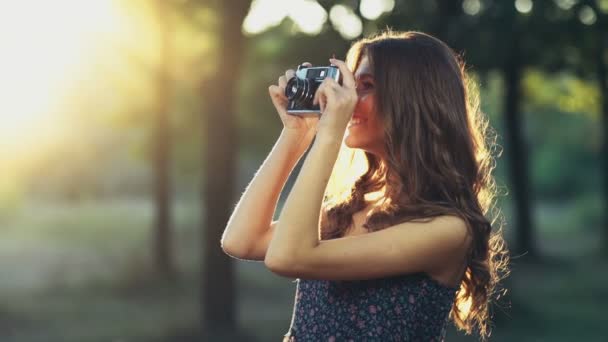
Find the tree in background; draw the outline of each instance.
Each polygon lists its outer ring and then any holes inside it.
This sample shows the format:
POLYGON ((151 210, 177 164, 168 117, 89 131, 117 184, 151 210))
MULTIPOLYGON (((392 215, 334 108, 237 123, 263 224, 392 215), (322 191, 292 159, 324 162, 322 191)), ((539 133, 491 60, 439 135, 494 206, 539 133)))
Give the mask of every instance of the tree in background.
POLYGON ((154 139, 155 144, 154 155, 155 214, 154 231, 154 254, 157 271, 165 277, 172 277, 175 271, 172 258, 171 209, 170 152, 171 144, 169 117, 171 92, 171 79, 169 75, 171 68, 171 32, 169 7, 166 0, 157 0, 156 6, 158 18, 160 40, 157 95, 157 112, 154 139))
POLYGON ((250 1, 226 0, 213 3, 218 17, 216 35, 216 61, 214 69, 203 82, 201 95, 204 102, 205 131, 203 143, 206 149, 206 157, 203 162, 204 172, 203 205, 206 216, 202 228, 203 258, 201 276, 201 325, 203 336, 214 336, 215 333, 236 331, 234 266, 232 259, 227 257, 221 249, 219 241, 229 218, 233 202, 233 198, 238 138, 236 132, 236 93, 244 51, 244 37, 241 30, 242 24, 250 6, 250 1))
POLYGON ((602 163, 604 210, 604 214, 603 241, 602 246, 604 256, 608 257, 608 66, 608 1, 603 2, 604 9, 599 7, 598 2, 587 0, 582 2, 593 10, 593 14, 597 17, 592 34, 593 39, 591 45, 596 74, 600 91, 601 103, 601 117, 603 138, 600 150, 600 156, 602 163))
POLYGON ((608 15, 602 12, 597 26, 596 33, 598 44, 596 54, 597 71, 600 87, 602 106, 602 112, 603 142, 600 151, 600 156, 603 162, 603 182, 604 204, 604 239, 603 244, 604 254, 608 257, 608 73, 607 69, 608 41, 608 15))
POLYGON ((526 30, 526 21, 518 14, 513 6, 507 6, 503 1, 502 5, 497 4, 505 22, 513 30, 508 30, 502 42, 506 47, 499 67, 502 71, 505 81, 505 95, 503 117, 505 123, 506 149, 509 160, 510 171, 509 176, 513 189, 516 218, 515 228, 516 232, 515 252, 520 253, 527 253, 530 258, 538 256, 537 246, 534 236, 534 229, 532 219, 531 199, 533 196, 530 182, 528 161, 529 157, 529 151, 522 133, 522 116, 521 105, 523 101, 522 92, 522 78, 526 62, 525 51, 522 42, 522 37, 526 30))

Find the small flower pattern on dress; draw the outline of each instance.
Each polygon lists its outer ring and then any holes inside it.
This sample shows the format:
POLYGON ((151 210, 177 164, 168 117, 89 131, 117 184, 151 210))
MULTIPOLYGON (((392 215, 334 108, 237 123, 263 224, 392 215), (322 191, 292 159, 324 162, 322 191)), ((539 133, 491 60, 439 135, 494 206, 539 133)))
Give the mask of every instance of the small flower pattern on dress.
POLYGON ((311 341, 327 341, 331 342, 350 341, 429 341, 440 342, 444 341, 449 313, 459 288, 443 285, 424 273, 415 273, 391 277, 366 280, 344 281, 334 281, 307 279, 297 279, 297 284, 292 323, 289 330, 284 336, 284 341, 302 342, 311 341))

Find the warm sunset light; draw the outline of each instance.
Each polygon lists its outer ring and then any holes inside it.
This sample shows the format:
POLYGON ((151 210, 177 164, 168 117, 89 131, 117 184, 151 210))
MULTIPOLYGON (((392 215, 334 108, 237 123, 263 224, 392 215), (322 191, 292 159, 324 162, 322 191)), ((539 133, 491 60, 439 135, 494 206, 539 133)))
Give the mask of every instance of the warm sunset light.
POLYGON ((101 35, 121 30, 116 3, 111 0, 79 1, 73 0, 59 0, 50 2, 32 1, 20 1, 4 2, 0 7, 0 44, 1 48, 0 71, 0 146, 11 149, 18 148, 52 131, 58 123, 52 112, 59 110, 65 91, 67 81, 76 78, 83 64, 94 57, 94 45, 101 35))
POLYGON ((0 342, 79 341, 399 341, 606 341, 607 273, 608 233, 608 0, 323 1, 319 0, 0 0, 0 342), (324 89, 316 83, 328 75, 308 73, 293 98, 306 111, 311 110, 307 94, 326 95, 320 122, 304 121, 286 112, 285 89, 294 68, 304 61, 323 68, 331 55, 349 65, 338 64, 345 82, 324 89))

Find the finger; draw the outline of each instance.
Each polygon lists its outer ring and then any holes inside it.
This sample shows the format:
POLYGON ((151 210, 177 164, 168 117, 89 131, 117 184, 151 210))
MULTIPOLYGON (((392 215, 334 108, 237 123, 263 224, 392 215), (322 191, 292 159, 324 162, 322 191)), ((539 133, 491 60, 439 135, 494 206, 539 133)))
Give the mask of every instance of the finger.
POLYGON ((321 85, 322 87, 323 85, 323 94, 327 100, 328 97, 335 97, 336 93, 340 90, 341 86, 334 80, 330 78, 325 78, 321 85))
POLYGON ((324 83, 322 82, 319 86, 315 92, 315 93, 313 97, 313 105, 315 105, 319 103, 319 98, 320 96, 323 92, 324 87, 324 83))
POLYGON ((285 89, 287 83, 287 79, 286 79, 285 75, 283 75, 279 77, 278 82, 278 86, 282 88, 283 89, 285 89))
POLYGON ((329 58, 330 62, 334 65, 338 67, 342 75, 342 85, 348 88, 355 88, 355 81, 353 73, 351 72, 345 62, 342 61, 337 59, 329 58))
POLYGON ((276 85, 273 85, 269 86, 269 93, 271 97, 271 99, 275 105, 282 107, 286 104, 287 100, 282 89, 278 86, 276 85))
POLYGON ((308 62, 303 62, 305 63, 300 64, 305 66, 308 67, 312 67, 312 64, 308 62))
POLYGON ((288 80, 294 77, 295 75, 295 71, 292 69, 288 69, 285 73, 285 79, 288 80))
POLYGON ((325 95, 326 88, 326 84, 322 83, 321 84, 317 89, 317 90, 313 99, 313 105, 319 105, 321 112, 323 112, 325 107, 326 101, 326 93, 325 95))
POLYGON ((321 95, 319 99, 319 104, 321 113, 323 113, 325 109, 326 102, 326 98, 325 95, 321 95))
POLYGON ((324 82, 329 89, 336 90, 340 88, 340 84, 338 82, 331 78, 326 78, 325 77, 324 82))
POLYGON ((321 83, 317 89, 313 97, 313 104, 315 104, 319 103, 319 100, 321 96, 326 96, 325 92, 326 93, 328 85, 328 80, 332 80, 328 78, 325 78, 321 83))
POLYGON ((275 85, 270 85, 268 89, 271 96, 273 96, 277 95, 280 90, 279 86, 275 85))

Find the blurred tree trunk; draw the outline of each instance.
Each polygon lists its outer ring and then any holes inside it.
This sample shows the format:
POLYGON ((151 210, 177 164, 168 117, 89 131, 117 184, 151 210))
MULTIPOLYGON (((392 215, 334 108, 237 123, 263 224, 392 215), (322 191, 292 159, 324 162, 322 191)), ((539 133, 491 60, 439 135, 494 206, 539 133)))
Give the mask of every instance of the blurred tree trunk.
POLYGON ((532 193, 529 182, 528 171, 528 152, 525 141, 522 136, 521 104, 522 99, 521 92, 521 82, 523 71, 523 65, 520 52, 519 35, 514 32, 511 41, 510 56, 506 60, 503 69, 506 91, 504 112, 506 143, 509 153, 509 176, 513 191, 515 211, 516 250, 518 254, 527 253, 529 257, 537 256, 536 246, 533 231, 531 216, 530 198, 532 193))
POLYGON ((170 49, 170 20, 166 0, 157 0, 157 5, 160 41, 160 49, 159 53, 157 98, 158 102, 155 132, 154 166, 155 178, 155 205, 154 254, 157 270, 161 274, 168 278, 172 277, 174 272, 171 245, 171 193, 170 170, 170 153, 171 143, 169 117, 171 90, 169 73, 171 60, 170 49))
POLYGON ((600 154, 603 164, 603 176, 604 214, 603 230, 604 236, 602 248, 605 256, 608 256, 608 79, 606 61, 608 50, 608 35, 606 29, 606 17, 601 17, 598 26, 597 37, 598 41, 596 58, 598 78, 600 87, 601 107, 601 113, 603 141, 600 150, 600 154))
POLYGON ((242 24, 250 6, 250 1, 226 0, 215 2, 217 12, 220 17, 218 28, 217 64, 213 73, 204 83, 202 96, 205 104, 205 134, 206 158, 203 165, 205 169, 203 199, 206 218, 202 228, 203 259, 201 277, 201 328, 204 336, 214 336, 236 330, 234 267, 232 259, 221 250, 220 239, 229 217, 233 202, 235 169, 237 149, 236 120, 235 110, 237 101, 237 86, 244 49, 244 38, 241 31, 242 24))

